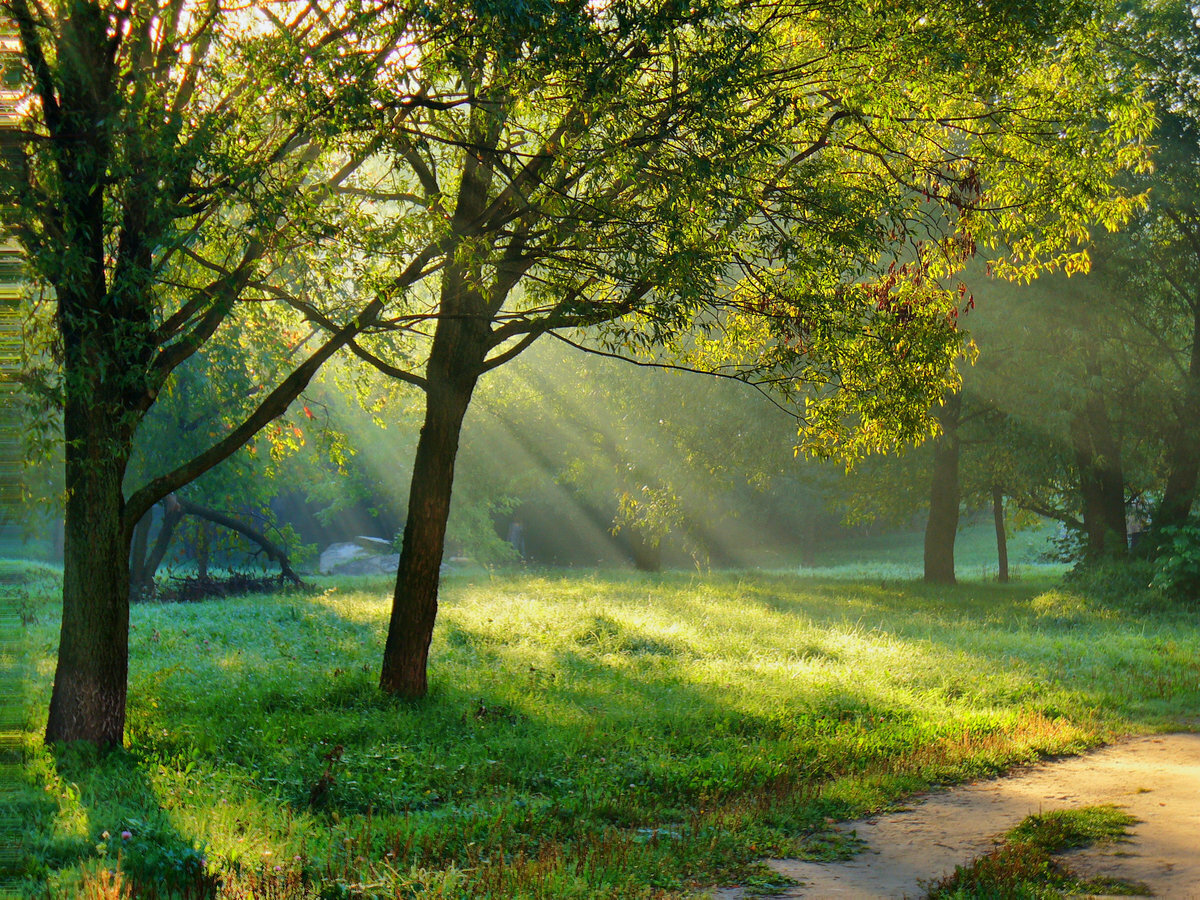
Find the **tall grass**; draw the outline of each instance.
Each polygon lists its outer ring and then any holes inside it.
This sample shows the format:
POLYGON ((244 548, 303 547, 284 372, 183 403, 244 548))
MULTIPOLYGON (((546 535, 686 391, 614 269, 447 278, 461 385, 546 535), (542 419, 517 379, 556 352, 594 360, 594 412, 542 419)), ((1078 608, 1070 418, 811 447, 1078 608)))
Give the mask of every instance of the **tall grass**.
POLYGON ((12 800, 29 829, 20 873, 32 895, 72 896, 110 870, 142 896, 675 897, 704 885, 762 879, 753 862, 765 856, 837 854, 845 849, 829 831, 829 822, 877 810, 924 786, 992 773, 1042 755, 1077 751, 1123 731, 1169 727, 1194 712, 1200 699, 1200 640, 1193 613, 1165 606, 1136 612, 1034 580, 1007 587, 977 582, 946 590, 888 578, 853 582, 782 575, 484 574, 447 578, 432 654, 432 691, 425 701, 404 704, 381 695, 375 687, 391 586, 384 579, 332 582, 320 593, 133 608, 128 750, 103 756, 40 745, 58 625, 53 586, 41 569, 29 584, 29 669, 25 787, 12 800))

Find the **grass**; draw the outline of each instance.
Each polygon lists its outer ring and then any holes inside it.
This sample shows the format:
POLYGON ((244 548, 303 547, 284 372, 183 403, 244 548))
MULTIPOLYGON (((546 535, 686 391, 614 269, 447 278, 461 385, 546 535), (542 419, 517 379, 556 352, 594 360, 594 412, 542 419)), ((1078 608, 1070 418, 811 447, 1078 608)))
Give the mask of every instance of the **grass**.
POLYGON ((432 655, 432 691, 422 703, 402 703, 381 696, 375 687, 391 587, 385 579, 331 581, 322 593, 133 608, 127 750, 101 756, 40 745, 58 625, 53 572, 30 568, 25 586, 28 709, 23 788, 4 800, 28 829, 19 871, 27 894, 71 898, 107 879, 111 897, 132 885, 140 896, 654 898, 690 896, 703 885, 741 883, 770 888, 755 861, 771 856, 833 857, 853 850, 831 836, 830 823, 885 808, 921 787, 993 773, 1047 754, 1076 752, 1120 732, 1170 727, 1192 713, 1200 701, 1200 635, 1192 611, 1162 606, 1129 611, 1041 581, 934 588, 915 582, 838 580, 762 574, 541 574, 448 577, 432 655))
MULTIPOLYGON (((909 579, 922 577, 923 571, 923 534, 919 531, 891 531, 850 540, 842 540, 820 547, 814 554, 813 565, 804 572, 816 576, 849 578, 878 577, 909 579)), ((955 545, 956 570, 961 578, 984 581, 996 578, 998 567, 994 528, 989 513, 985 516, 977 513, 964 522, 957 535, 955 545)), ((1008 533, 1009 574, 1014 578, 1061 575, 1068 567, 1060 563, 1047 562, 1047 554, 1053 550, 1052 539, 1057 529, 1056 525, 1045 524, 1008 533)))
POLYGON ((991 900, 1039 900, 1081 895, 1130 896, 1149 896, 1149 890, 1143 885, 1124 882, 1106 877, 1088 878, 1080 876, 1054 857, 1066 851, 1124 839, 1136 819, 1114 806, 1097 806, 1055 811, 1028 817, 1006 834, 998 847, 969 866, 957 868, 955 873, 933 886, 928 895, 931 900, 971 900, 976 897, 991 900))

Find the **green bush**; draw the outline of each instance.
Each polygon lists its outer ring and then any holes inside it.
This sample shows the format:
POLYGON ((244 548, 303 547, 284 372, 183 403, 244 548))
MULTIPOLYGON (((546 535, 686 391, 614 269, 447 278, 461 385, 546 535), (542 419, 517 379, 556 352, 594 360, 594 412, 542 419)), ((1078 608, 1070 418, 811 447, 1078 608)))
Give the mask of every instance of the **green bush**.
POLYGON ((1165 528, 1159 533, 1158 546, 1154 557, 1152 586, 1173 598, 1192 600, 1200 599, 1200 521, 1191 520, 1182 526, 1165 528))

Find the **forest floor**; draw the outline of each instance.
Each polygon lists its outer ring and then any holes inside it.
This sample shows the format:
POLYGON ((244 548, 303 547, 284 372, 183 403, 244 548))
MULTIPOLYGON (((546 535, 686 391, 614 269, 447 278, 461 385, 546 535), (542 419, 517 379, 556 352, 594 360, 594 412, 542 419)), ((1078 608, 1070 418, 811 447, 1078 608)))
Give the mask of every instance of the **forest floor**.
MULTIPOLYGON (((837 825, 837 829, 865 844, 862 851, 847 861, 772 860, 769 866, 801 884, 778 895, 787 898, 839 897, 906 898, 923 897, 931 883, 990 851, 999 836, 1030 814, 1102 804, 1116 805, 1138 819, 1127 840, 1069 852, 1065 860, 1072 870, 1088 876, 1104 876, 1147 886, 1154 896, 1176 898, 1200 897, 1200 856, 1196 852, 1196 835, 1200 830, 1200 733, 1178 733, 1131 738, 1083 755, 1057 759, 1019 769, 1008 775, 941 790, 910 799, 903 809, 837 825)), ((739 888, 714 893, 719 900, 736 900, 744 894, 739 888)))

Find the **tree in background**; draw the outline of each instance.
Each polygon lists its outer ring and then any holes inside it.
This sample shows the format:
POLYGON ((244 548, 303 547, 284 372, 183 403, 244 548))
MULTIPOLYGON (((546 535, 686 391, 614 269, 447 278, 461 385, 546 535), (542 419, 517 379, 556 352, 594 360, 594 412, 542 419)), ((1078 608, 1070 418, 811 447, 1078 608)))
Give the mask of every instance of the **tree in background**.
POLYGON ((1134 5, 1123 21, 1119 34, 1128 54, 1128 64, 1138 72, 1157 108, 1155 170, 1141 177, 1138 186, 1150 188, 1150 206, 1135 220, 1124 239, 1107 242, 1109 285, 1128 317, 1133 347, 1159 363, 1154 374, 1161 390, 1163 430, 1163 481, 1153 516, 1155 529, 1179 526, 1185 522, 1194 504, 1200 470, 1200 20, 1193 4, 1171 0, 1134 5))

